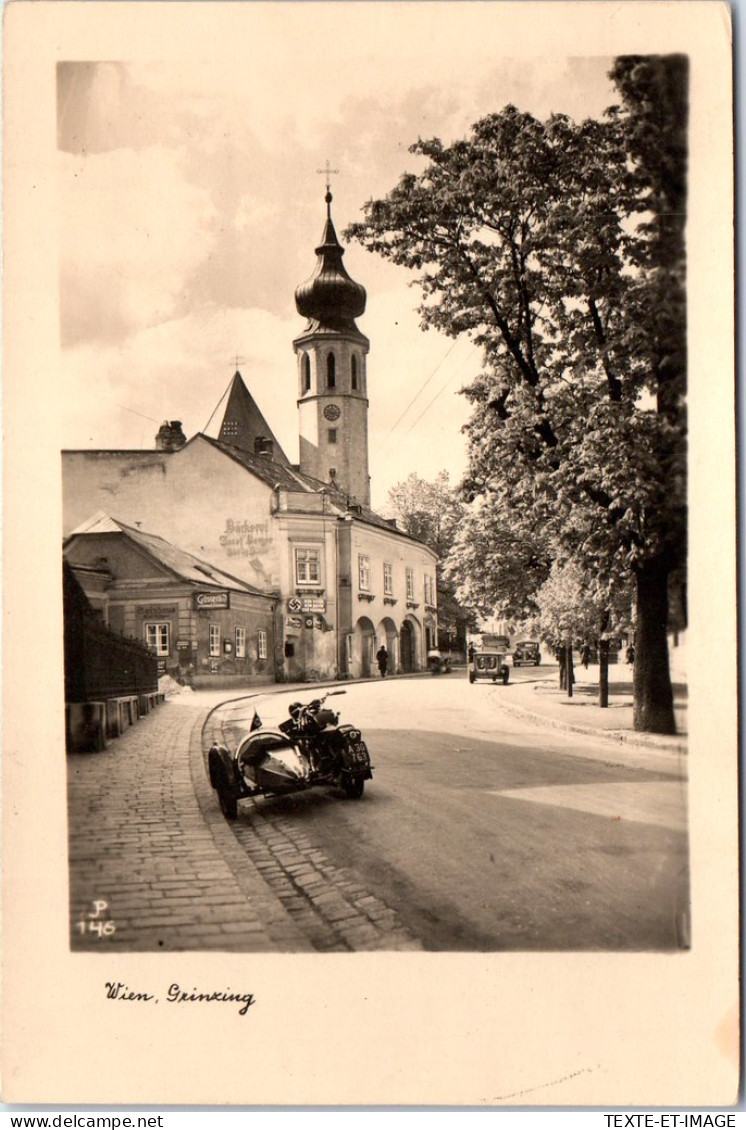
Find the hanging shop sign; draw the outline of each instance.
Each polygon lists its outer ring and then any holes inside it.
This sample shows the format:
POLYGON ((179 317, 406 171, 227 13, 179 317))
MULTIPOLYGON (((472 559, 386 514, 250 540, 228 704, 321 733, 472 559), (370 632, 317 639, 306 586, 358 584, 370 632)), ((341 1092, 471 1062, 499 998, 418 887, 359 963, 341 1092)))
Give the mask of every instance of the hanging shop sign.
POLYGON ((301 617, 295 616, 287 616, 286 619, 286 628, 292 628, 297 629, 302 627, 303 622, 301 617))
POLYGON ((288 599, 287 604, 287 608, 289 612, 294 614, 301 613, 326 613, 326 602, 324 598, 320 597, 304 596, 300 597, 296 596, 288 599))
POLYGON ((193 593, 193 605, 196 610, 208 609, 209 610, 230 608, 230 593, 227 591, 205 591, 193 593))

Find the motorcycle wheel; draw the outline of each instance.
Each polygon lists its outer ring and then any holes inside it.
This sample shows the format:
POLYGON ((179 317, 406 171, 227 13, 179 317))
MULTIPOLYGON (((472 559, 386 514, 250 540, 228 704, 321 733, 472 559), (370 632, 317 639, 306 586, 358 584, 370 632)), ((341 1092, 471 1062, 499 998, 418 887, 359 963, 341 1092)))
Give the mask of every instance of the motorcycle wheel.
POLYGON ((236 819, 238 814, 237 799, 234 794, 230 791, 225 781, 221 781, 217 788, 218 798, 222 814, 228 820, 232 821, 236 819))
POLYGON ((341 786, 345 794, 348 799, 359 799, 363 796, 365 784, 365 778, 358 776, 354 777, 350 777, 345 774, 340 781, 341 786))

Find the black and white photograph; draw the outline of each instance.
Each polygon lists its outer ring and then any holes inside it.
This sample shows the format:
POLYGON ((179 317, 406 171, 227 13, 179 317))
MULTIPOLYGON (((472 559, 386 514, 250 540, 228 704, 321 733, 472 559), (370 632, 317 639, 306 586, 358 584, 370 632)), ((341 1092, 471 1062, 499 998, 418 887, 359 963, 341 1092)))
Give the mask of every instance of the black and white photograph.
POLYGON ((79 1063, 87 1038, 74 1030, 52 1081, 26 1058, 18 1094, 27 1101, 507 1105, 735 1102, 738 1081, 738 898, 732 137, 728 8, 714 3, 41 4, 6 29, 6 83, 27 97, 5 129, 12 295, 6 370, 6 663, 5 826, 15 979, 5 1006, 19 1016, 23 986, 48 942, 59 971, 41 974, 42 1009, 8 1062, 21 1063, 27 1039, 65 1031, 73 996, 98 1027, 84 1089, 79 1063), (287 1069, 289 1027, 307 1041, 331 1040, 336 1070, 287 1069), (186 1070, 160 1072, 149 1049, 164 1040, 186 1070), (221 1046, 222 1077, 203 1078, 195 1066, 221 1046), (236 1070, 263 1045, 272 1064, 236 1070), (43 31, 43 58, 31 60, 31 28, 43 31), (667 1041, 665 1064, 648 1050, 667 1041))

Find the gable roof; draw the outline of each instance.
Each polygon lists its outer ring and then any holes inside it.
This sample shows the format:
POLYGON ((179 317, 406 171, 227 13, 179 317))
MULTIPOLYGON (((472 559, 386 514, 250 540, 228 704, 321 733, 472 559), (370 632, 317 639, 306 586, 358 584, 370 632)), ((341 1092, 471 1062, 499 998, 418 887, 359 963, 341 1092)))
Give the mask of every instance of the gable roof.
POLYGON ((130 539, 159 565, 181 580, 205 587, 228 588, 237 589, 254 595, 267 596, 267 593, 174 545, 163 538, 126 525, 103 512, 99 511, 71 532, 65 540, 66 547, 73 538, 80 536, 120 534, 130 539))
POLYGON ((289 465, 289 461, 247 387, 238 369, 231 383, 226 406, 218 435, 218 439, 251 454, 255 454, 255 443, 260 438, 271 441, 273 448, 272 460, 283 465, 289 465))

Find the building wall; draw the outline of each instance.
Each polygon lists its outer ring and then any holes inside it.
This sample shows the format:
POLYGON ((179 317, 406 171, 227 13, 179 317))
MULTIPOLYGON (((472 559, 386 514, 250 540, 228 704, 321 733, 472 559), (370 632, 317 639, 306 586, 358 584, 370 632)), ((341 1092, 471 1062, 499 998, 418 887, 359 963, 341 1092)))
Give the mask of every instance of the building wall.
POLYGON ((89 452, 63 452, 63 520, 65 536, 99 510, 127 524, 158 535, 266 592, 278 588, 281 556, 270 515, 274 494, 272 488, 198 436, 175 453, 89 452))
POLYGON ((290 681, 319 678, 333 678, 339 674, 337 647, 339 616, 337 597, 337 516, 328 514, 279 513, 275 519, 278 542, 283 546, 280 575, 280 590, 282 594, 282 623, 284 662, 284 677, 290 681), (297 551, 310 551, 318 554, 319 574, 318 583, 300 579, 297 574, 297 551))
POLYGON ((353 520, 346 524, 348 544, 343 555, 347 572, 339 575, 348 583, 340 584, 340 591, 349 590, 349 617, 342 627, 342 649, 350 677, 360 677, 377 673, 373 659, 382 643, 389 653, 389 672, 424 668, 429 643, 436 639, 437 619, 435 584, 435 555, 426 547, 394 533, 353 520), (361 582, 361 558, 366 558, 370 581, 366 589, 361 582), (391 591, 387 593, 384 586, 384 564, 390 566, 391 591), (407 593, 407 568, 412 570, 412 593, 410 598, 407 593), (426 601, 426 577, 431 578, 432 590, 426 601), (403 645, 402 632, 408 633, 409 644, 403 645))

